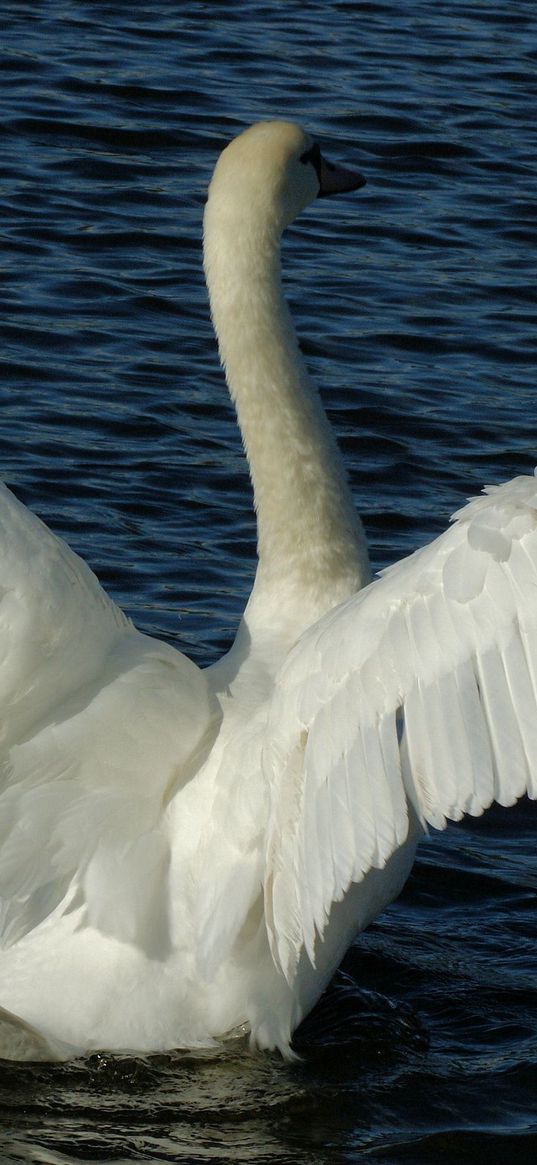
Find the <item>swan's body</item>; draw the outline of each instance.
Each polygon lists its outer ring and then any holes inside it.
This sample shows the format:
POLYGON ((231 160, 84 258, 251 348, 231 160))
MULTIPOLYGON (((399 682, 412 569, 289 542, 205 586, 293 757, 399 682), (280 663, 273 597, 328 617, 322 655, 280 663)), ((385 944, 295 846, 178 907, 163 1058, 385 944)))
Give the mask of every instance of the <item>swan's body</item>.
POLYGON ((223 153, 212 181, 205 219, 205 260, 215 326, 251 469, 259 527, 259 564, 254 587, 233 649, 204 673, 175 650, 137 632, 104 593, 87 567, 4 489, 0 499, 0 704, 4 716, 0 752, 5 787, 0 796, 0 875, 2 951, 0 955, 0 1055, 56 1058, 97 1049, 144 1051, 208 1044, 238 1028, 248 1028, 254 1043, 288 1052, 291 1033, 319 996, 351 940, 398 892, 407 877, 422 828, 537 790, 537 482, 523 477, 469 506, 448 533, 366 589, 370 573, 362 528, 352 506, 337 448, 305 370, 279 284, 280 231, 326 184, 328 192, 360 185, 357 177, 326 167, 305 133, 285 123, 267 123, 247 131, 223 153))

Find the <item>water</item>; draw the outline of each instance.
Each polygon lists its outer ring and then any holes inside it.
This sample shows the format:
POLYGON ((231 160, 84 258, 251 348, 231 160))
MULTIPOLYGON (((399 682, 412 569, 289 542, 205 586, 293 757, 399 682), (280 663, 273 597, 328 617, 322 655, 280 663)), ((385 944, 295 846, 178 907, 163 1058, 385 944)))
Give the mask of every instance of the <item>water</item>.
MULTIPOLYGON (((532 0, 505 6, 494 0, 320 2, 145 4, 5 1, 2 8, 1 307, 0 468, 15 492, 80 551, 140 627, 177 644, 203 665, 215 659, 231 641, 254 571, 254 522, 240 443, 217 363, 201 272, 200 225, 204 192, 217 152, 232 135, 254 119, 283 115, 299 121, 321 138, 328 153, 368 174, 365 191, 313 206, 289 232, 284 246, 289 295, 305 351, 341 440, 357 504, 365 519, 375 565, 382 566, 431 538, 468 494, 536 464, 535 381, 537 308, 535 291, 537 20, 532 0)), ((276 1057, 249 1058, 241 1047, 212 1059, 180 1055, 137 1061, 98 1056, 83 1064, 52 1067, 3 1066, 0 1082, 2 1160, 9 1161, 363 1162, 459 1163, 486 1155, 491 1165, 533 1162, 537 1151, 536 810, 527 803, 457 827, 423 846, 407 890, 346 956, 345 973, 303 1035, 303 1061, 289 1068, 276 1057)))

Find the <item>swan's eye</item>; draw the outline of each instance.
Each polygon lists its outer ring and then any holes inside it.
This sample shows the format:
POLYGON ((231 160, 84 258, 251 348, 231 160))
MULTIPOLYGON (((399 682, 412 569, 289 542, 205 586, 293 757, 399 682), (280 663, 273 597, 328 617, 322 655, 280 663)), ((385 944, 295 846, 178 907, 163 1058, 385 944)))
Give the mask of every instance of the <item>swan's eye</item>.
POLYGON ((319 145, 316 142, 312 147, 303 153, 300 157, 300 161, 304 164, 312 163, 316 172, 320 184, 321 182, 321 154, 319 145))

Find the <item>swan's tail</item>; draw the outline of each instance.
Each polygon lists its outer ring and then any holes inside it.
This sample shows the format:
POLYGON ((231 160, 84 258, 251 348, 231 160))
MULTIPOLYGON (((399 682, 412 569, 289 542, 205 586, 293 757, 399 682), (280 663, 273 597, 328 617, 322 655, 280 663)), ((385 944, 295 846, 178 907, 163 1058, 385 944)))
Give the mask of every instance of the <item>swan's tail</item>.
POLYGON ((55 1038, 46 1036, 18 1016, 4 1008, 0 1006, 0 1059, 31 1062, 57 1062, 75 1058, 81 1054, 81 1050, 55 1038))

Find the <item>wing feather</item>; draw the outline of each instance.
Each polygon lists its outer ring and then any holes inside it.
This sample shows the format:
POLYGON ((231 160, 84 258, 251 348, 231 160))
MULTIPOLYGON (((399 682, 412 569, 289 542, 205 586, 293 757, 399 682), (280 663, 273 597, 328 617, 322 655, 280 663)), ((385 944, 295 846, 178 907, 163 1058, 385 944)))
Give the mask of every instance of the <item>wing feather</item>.
POLYGON ((165 897, 169 847, 164 824, 166 798, 205 731, 211 716, 206 681, 198 668, 173 648, 138 633, 105 593, 90 568, 0 484, 0 926, 3 943, 10 944, 42 920, 75 887, 91 924, 128 941, 138 941, 150 952, 160 949, 164 936, 156 934, 154 918, 166 918, 166 902, 156 908, 156 893, 165 897))
POLYGON ((537 797, 537 484, 534 475, 490 488, 455 515, 452 527, 433 543, 387 571, 376 582, 328 614, 304 634, 278 675, 262 755, 271 799, 266 855, 265 895, 267 924, 274 960, 292 981, 303 946, 314 963, 316 941, 323 933, 333 903, 375 866, 383 866, 407 837, 409 801, 424 826, 444 828, 447 820, 483 812, 495 799, 510 805, 524 793, 537 797))

